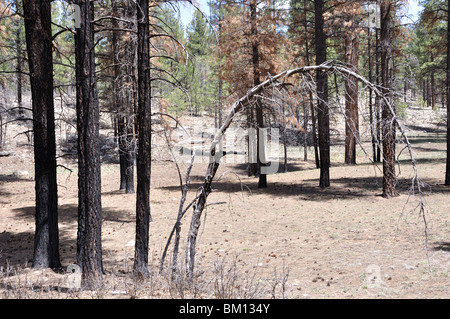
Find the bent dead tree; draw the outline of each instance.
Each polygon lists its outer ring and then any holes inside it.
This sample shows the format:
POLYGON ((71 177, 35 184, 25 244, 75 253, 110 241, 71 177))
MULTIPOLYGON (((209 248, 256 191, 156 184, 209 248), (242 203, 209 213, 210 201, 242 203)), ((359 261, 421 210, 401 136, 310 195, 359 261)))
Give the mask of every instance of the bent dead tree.
POLYGON ((212 184, 215 176, 220 164, 220 159, 225 155, 216 149, 220 144, 224 134, 233 121, 235 115, 247 107, 253 98, 269 87, 283 85, 288 78, 298 74, 308 74, 312 72, 339 73, 346 77, 350 76, 362 83, 383 101, 386 111, 391 115, 390 120, 398 125, 401 134, 405 140, 411 160, 414 172, 414 176, 412 179, 412 194, 416 188, 420 194, 423 184, 418 177, 416 164, 409 141, 402 123, 398 121, 390 101, 378 87, 360 75, 340 64, 330 61, 317 66, 309 66, 301 67, 282 72, 266 80, 260 84, 254 87, 243 97, 238 100, 233 104, 229 113, 212 142, 210 148, 210 162, 207 168, 204 181, 196 200, 188 234, 186 253, 186 271, 188 278, 193 278, 194 271, 197 237, 201 221, 201 217, 208 197, 212 191, 212 184))

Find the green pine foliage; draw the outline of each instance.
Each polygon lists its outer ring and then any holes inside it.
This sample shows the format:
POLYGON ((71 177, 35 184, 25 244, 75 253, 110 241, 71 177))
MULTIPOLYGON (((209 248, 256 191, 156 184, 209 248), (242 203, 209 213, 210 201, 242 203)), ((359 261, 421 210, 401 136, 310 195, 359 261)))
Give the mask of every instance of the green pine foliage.
POLYGON ((217 79, 215 77, 213 66, 213 60, 211 47, 212 33, 210 28, 204 16, 200 11, 196 11, 192 20, 187 29, 187 48, 192 57, 188 66, 188 77, 190 80, 187 89, 191 98, 193 115, 201 115, 204 110, 210 114, 212 114, 216 96, 217 79))

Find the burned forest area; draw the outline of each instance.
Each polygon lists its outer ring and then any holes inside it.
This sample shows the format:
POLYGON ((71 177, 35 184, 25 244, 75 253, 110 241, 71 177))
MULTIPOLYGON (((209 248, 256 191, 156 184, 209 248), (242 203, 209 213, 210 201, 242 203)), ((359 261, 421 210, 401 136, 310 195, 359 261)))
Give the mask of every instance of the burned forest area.
POLYGON ((450 23, 450 1, 241 0, 155 1, 146 0, 0 0, 0 299, 154 299, 187 300, 170 310, 182 315, 247 314, 276 315, 270 300, 327 299, 447 299, 450 295, 450 23), (248 303, 226 304, 218 308, 189 300, 246 299, 248 303))

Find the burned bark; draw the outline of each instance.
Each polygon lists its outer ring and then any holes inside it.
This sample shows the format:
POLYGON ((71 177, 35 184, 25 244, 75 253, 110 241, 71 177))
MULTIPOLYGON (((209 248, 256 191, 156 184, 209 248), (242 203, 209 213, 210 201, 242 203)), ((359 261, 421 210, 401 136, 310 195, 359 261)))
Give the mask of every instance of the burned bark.
POLYGON ((391 1, 382 1, 380 9, 381 17, 381 29, 380 34, 381 56, 382 86, 382 92, 386 99, 381 100, 381 119, 383 158, 383 190, 382 197, 389 198, 398 196, 395 186, 396 185, 395 164, 395 115, 391 109, 394 101, 393 94, 393 82, 392 77, 393 67, 392 60, 391 39, 390 35, 393 5, 391 1))
MULTIPOLYGON (((358 100, 358 81, 353 77, 347 77, 345 80, 345 117, 346 121, 345 132, 345 164, 352 165, 356 164, 356 149, 357 139, 359 139, 359 123, 358 100)), ((345 42, 345 60, 347 68, 355 72, 358 70, 358 41, 357 34, 354 29, 347 31, 345 42)))
POLYGON ((53 90, 52 34, 51 29, 51 11, 50 0, 24 0, 23 5, 25 20, 25 26, 32 99, 33 127, 34 137, 35 181, 36 202, 35 219, 36 226, 34 244, 33 268, 61 268, 59 250, 58 209, 58 200, 57 189, 55 128, 53 90))
POLYGON ((151 163, 151 118, 150 81, 150 54, 149 5, 149 0, 139 0, 137 12, 138 34, 138 63, 137 67, 138 77, 138 109, 137 116, 138 138, 137 163, 137 181, 136 204, 136 234, 135 247, 134 270, 139 277, 145 277, 149 276, 148 265, 149 225, 151 220, 150 211, 150 185, 151 163))
POLYGON ((78 224, 77 247, 77 261, 82 270, 82 289, 96 289, 103 284, 102 275, 103 271, 101 234, 102 224, 101 185, 101 169, 99 135, 99 110, 97 86, 95 74, 94 31, 94 26, 92 22, 94 18, 94 3, 87 0, 79 0, 74 3, 80 7, 80 28, 76 29, 75 38, 76 100, 78 144, 78 186, 79 190, 78 197, 78 224))
MULTIPOLYGON (((319 69, 316 73, 317 87, 317 107, 318 129, 318 139, 320 159, 320 178, 319 185, 322 189, 330 186, 330 177, 329 173, 330 161, 330 125, 329 118, 328 95, 328 74, 319 69)), ((322 0, 314 1, 315 11, 315 42, 316 64, 319 65, 327 61, 326 42, 326 35, 324 31, 324 3, 322 0)))
POLYGON ((114 107, 116 112, 117 128, 117 134, 119 153, 120 177, 120 189, 125 190, 127 194, 134 193, 134 122, 133 118, 136 100, 135 95, 136 79, 134 70, 134 66, 136 62, 136 35, 125 30, 135 30, 136 26, 136 5, 132 2, 126 5, 126 7, 121 7, 119 1, 113 1, 113 13, 115 17, 125 17, 126 21, 113 20, 112 48, 114 67, 114 77, 113 81, 114 95, 114 107), (121 36, 124 41, 120 43, 121 36), (122 36, 125 31, 127 36, 122 36))
MULTIPOLYGON (((446 89, 447 99, 446 103, 447 111, 447 153, 446 166, 445 181, 445 185, 450 185, 450 19, 448 19, 447 28, 447 55, 446 78, 446 89)), ((450 11, 450 0, 447 0, 447 7, 449 13, 450 11)))
MULTIPOLYGON (((264 122, 263 105, 261 99, 257 98, 255 103, 257 134, 256 144, 257 146, 257 166, 256 164, 258 179, 258 188, 267 188, 267 175, 264 173, 262 168, 265 162, 265 145, 261 130, 264 128, 264 122)), ((256 1, 250 1, 250 11, 252 42, 252 56, 253 78, 253 86, 257 86, 261 83, 260 64, 260 52, 259 43, 257 37, 257 32, 258 34, 256 17, 257 13, 257 6, 256 1)))

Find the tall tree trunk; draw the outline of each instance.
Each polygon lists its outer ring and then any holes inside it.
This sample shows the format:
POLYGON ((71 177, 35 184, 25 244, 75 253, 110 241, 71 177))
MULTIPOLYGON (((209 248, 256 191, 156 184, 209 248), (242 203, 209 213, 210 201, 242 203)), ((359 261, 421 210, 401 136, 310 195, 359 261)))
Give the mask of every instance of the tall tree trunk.
POLYGON ((56 164, 55 124, 54 117, 52 44, 51 19, 51 11, 50 0, 24 0, 23 5, 25 21, 25 26, 32 99, 33 127, 34 135, 35 180, 36 202, 35 218, 36 224, 34 244, 33 268, 61 268, 59 252, 58 207, 56 164))
MULTIPOLYGON (((376 162, 376 150, 377 146, 375 132, 374 118, 373 105, 373 91, 369 89, 369 117, 371 136, 372 146, 373 162, 376 162)), ((372 59, 371 32, 370 27, 368 27, 368 66, 369 80, 372 84, 373 82, 372 63, 372 59)))
MULTIPOLYGON (((267 188, 267 176, 264 172, 263 166, 265 166, 265 147, 264 138, 262 131, 264 127, 263 106, 261 99, 257 98, 255 103, 257 131, 257 172, 259 176, 258 188, 267 188)), ((257 25, 257 8, 256 1, 252 0, 250 3, 250 17, 252 41, 252 55, 253 77, 253 86, 257 86, 261 83, 260 66, 260 57, 257 25)))
POLYGON ((303 142, 304 154, 304 161, 308 161, 308 138, 307 140, 308 134, 308 108, 305 101, 303 101, 303 118, 304 138, 303 142))
POLYGON ((95 74, 94 26, 92 22, 94 18, 94 3, 88 0, 79 0, 74 3, 80 7, 81 27, 76 29, 75 39, 76 96, 78 143, 78 185, 79 189, 78 198, 78 232, 77 243, 78 263, 82 270, 82 289, 97 289, 103 284, 102 273, 103 272, 101 235, 102 223, 101 188, 101 169, 99 135, 99 110, 97 86, 95 74))
POLYGON ((217 129, 218 127, 219 129, 222 124, 223 118, 222 102, 223 98, 223 85, 222 62, 222 55, 221 51, 222 47, 221 48, 222 34, 222 24, 223 20, 222 5, 222 0, 219 0, 219 20, 217 21, 218 25, 218 37, 219 41, 218 46, 219 50, 218 51, 218 62, 219 60, 218 67, 218 124, 217 129))
POLYGON ((113 20, 113 25, 114 29, 112 39, 112 48, 114 67, 114 77, 113 81, 114 95, 114 106, 117 113, 118 140, 119 152, 120 176, 120 190, 126 190, 127 194, 134 193, 134 171, 133 150, 134 146, 133 129, 134 125, 133 118, 135 99, 133 95, 135 89, 136 79, 134 73, 133 63, 135 63, 136 49, 136 40, 134 35, 130 31, 126 38, 127 40, 120 43, 119 41, 120 35, 125 31, 118 31, 122 29, 135 29, 136 7, 133 2, 128 3, 126 7, 122 11, 118 10, 120 5, 117 1, 113 1, 113 16, 125 18, 128 22, 113 20))
POLYGON ((17 88, 17 100, 19 115, 23 117, 22 98, 22 61, 23 57, 21 45, 21 35, 20 37, 21 30, 20 25, 17 26, 16 35, 16 40, 15 38, 17 60, 16 69, 16 74, 17 80, 16 78, 17 88))
POLYGON ((127 110, 127 152, 126 161, 127 165, 126 186, 126 193, 134 193, 134 171, 135 161, 136 139, 136 126, 135 115, 137 111, 138 94, 137 81, 138 74, 137 73, 137 5, 134 1, 127 4, 127 16, 131 23, 131 27, 134 32, 130 32, 130 46, 128 52, 127 52, 129 60, 128 72, 133 80, 131 88, 128 88, 128 102, 129 104, 127 110))
POLYGON ((250 106, 246 109, 247 123, 247 128, 250 128, 249 133, 246 137, 247 141, 248 155, 248 167, 247 165, 248 176, 258 176, 257 161, 257 148, 256 144, 257 140, 257 134, 253 135, 253 130, 255 126, 254 119, 254 106, 250 106))
MULTIPOLYGON (((326 73, 321 71, 316 71, 317 85, 317 94, 318 98, 317 105, 318 127, 319 137, 320 169, 320 178, 319 187, 324 188, 330 186, 330 177, 329 173, 330 163, 330 149, 329 118, 328 95, 328 77, 326 73)), ((315 11, 315 41, 316 64, 319 65, 327 61, 326 42, 326 36, 324 30, 324 5, 323 0, 314 1, 315 11)))
MULTIPOLYGON (((381 127, 380 104, 380 98, 377 94, 375 97, 375 106, 376 134, 376 138, 378 142, 376 150, 376 162, 381 162, 381 149, 380 145, 381 141, 381 127)), ((379 28, 376 28, 376 56, 375 54, 376 62, 376 83, 378 88, 381 84, 380 81, 381 77, 380 70, 380 66, 381 60, 380 56, 381 51, 380 44, 380 38, 379 34, 380 32, 379 28)))
MULTIPOLYGON (((436 99, 435 80, 435 73, 434 69, 431 69, 430 80, 431 106, 433 110, 436 110, 436 99)), ((434 61, 434 57, 432 52, 431 51, 430 57, 432 64, 434 61)))
MULTIPOLYGON (((382 118, 383 157, 383 192, 382 197, 389 198, 399 195, 398 194, 395 188, 396 181, 395 170, 395 153, 394 146, 395 142, 394 129, 394 116, 386 102, 381 100, 382 118)), ((381 12, 381 32, 380 36, 381 52, 382 87, 382 92, 392 107, 394 101, 393 94, 392 71, 392 58, 390 32, 393 6, 392 2, 388 0, 381 1, 380 14, 381 12)))
POLYGON ((313 99, 313 94, 310 90, 309 95, 309 99, 311 115, 312 127, 312 134, 314 151, 316 168, 320 168, 320 159, 318 147, 318 141, 316 123, 317 123, 316 116, 313 99))
MULTIPOLYGON (((120 185, 119 189, 122 190, 126 188, 126 158, 125 147, 126 143, 125 136, 126 136, 125 129, 125 119, 123 107, 123 99, 121 67, 121 52, 119 40, 120 38, 120 28, 119 21, 113 18, 112 23, 113 27, 111 48, 113 64, 113 76, 112 80, 113 84, 113 99, 114 111, 116 112, 117 136, 119 155, 120 179, 120 185)), ((115 18, 120 18, 119 6, 118 1, 112 1, 112 13, 115 18)))
MULTIPOLYGON (((313 94, 311 90, 309 90, 309 100, 311 116, 312 126, 312 135, 313 143, 315 158, 316 168, 320 168, 320 163, 318 146, 318 142, 316 124, 317 123, 315 113, 313 99, 313 94)), ((310 60, 309 47, 307 21, 306 17, 307 7, 306 0, 304 0, 303 3, 304 16, 305 18, 303 23, 305 35, 305 57, 307 65, 311 65, 310 60)))
MULTIPOLYGON (((345 164, 356 164, 356 148, 357 140, 359 137, 359 124, 358 101, 358 81, 353 77, 346 77, 345 84, 345 118, 346 126, 345 134, 346 132, 345 145, 345 164)), ((345 42, 345 58, 346 66, 351 70, 357 73, 358 67, 358 60, 359 56, 358 49, 358 43, 357 32, 352 28, 347 31, 345 42)))
POLYGON ((138 28, 137 34, 138 48, 138 112, 137 116, 138 138, 137 171, 136 217, 136 232, 135 249, 134 270, 138 276, 148 277, 149 273, 148 268, 148 256, 149 228, 151 219, 150 212, 150 185, 151 163, 151 125, 150 74, 150 54, 149 5, 149 0, 138 0, 137 18, 138 28))
MULTIPOLYGON (((446 79, 446 91, 447 97, 446 101, 447 105, 447 155, 446 166, 445 181, 445 185, 450 185, 450 17, 447 23, 447 56, 446 79)), ((450 16, 450 0, 447 0, 447 11, 450 16)))

